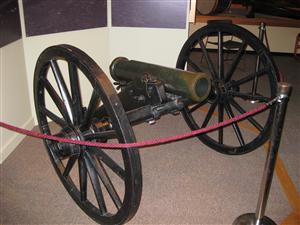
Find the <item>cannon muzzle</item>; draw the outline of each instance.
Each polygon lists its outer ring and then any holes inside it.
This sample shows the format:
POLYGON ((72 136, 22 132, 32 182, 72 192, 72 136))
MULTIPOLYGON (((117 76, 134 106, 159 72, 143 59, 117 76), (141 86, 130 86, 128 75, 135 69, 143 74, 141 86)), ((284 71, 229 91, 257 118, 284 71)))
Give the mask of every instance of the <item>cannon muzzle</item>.
POLYGON ((146 76, 150 76, 162 82, 167 92, 182 96, 189 99, 193 101, 200 102, 206 99, 210 93, 211 85, 210 77, 206 74, 201 72, 196 72, 198 73, 183 70, 165 67, 161 66, 127 59, 123 57, 118 57, 111 63, 110 67, 110 71, 112 78, 116 81, 125 81, 129 82, 137 79, 141 79, 146 76))

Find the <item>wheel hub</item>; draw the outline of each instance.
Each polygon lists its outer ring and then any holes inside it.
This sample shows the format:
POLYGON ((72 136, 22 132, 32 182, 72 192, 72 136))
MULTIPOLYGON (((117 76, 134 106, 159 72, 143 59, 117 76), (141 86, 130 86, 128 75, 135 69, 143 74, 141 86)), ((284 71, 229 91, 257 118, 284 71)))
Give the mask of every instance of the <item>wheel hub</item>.
POLYGON ((218 93, 221 95, 223 95, 227 93, 227 89, 223 80, 221 80, 217 82, 216 81, 218 93))
MULTIPOLYGON (((70 143, 58 142, 56 145, 59 156, 64 157, 68 157, 72 155, 76 155, 81 153, 84 149, 84 146, 72 144, 70 143)), ((81 135, 81 131, 78 129, 73 129, 69 127, 65 128, 63 128, 59 134, 57 136, 68 139, 75 140, 84 140, 83 136, 81 135)))
POLYGON ((229 90, 227 86, 223 80, 219 80, 215 82, 215 88, 214 86, 215 91, 214 92, 215 94, 218 98, 220 102, 222 102, 226 101, 226 98, 227 100, 229 94, 228 90, 229 90))

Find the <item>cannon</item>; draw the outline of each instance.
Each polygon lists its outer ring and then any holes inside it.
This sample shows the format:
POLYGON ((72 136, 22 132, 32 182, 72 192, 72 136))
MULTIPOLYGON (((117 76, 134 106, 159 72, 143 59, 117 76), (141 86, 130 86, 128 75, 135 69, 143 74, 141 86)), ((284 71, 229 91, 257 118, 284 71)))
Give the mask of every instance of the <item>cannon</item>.
MULTIPOLYGON (((40 129, 42 133, 78 140, 114 143, 130 143, 136 141, 132 126, 144 122, 152 124, 165 114, 181 114, 190 128, 194 130, 237 116, 263 102, 268 102, 276 96, 278 72, 269 52, 261 41, 251 33, 235 24, 220 22, 211 23, 192 34, 182 47, 175 69, 120 57, 116 58, 110 66, 110 73, 115 82, 115 87, 97 64, 84 52, 72 46, 60 45, 50 47, 43 51, 37 61, 34 77, 34 94, 36 113, 40 129)), ((46 140, 44 143, 57 174, 72 198, 87 215, 100 224, 122 224, 128 222, 138 210, 142 193, 142 180, 141 163, 138 149, 132 148, 113 150, 62 143, 46 140)), ((214 150, 223 154, 240 155, 255 150, 268 139, 274 115, 274 108, 271 107, 256 115, 209 133, 198 135, 200 141, 214 150), (250 127, 255 133, 241 129, 245 126, 250 127)))

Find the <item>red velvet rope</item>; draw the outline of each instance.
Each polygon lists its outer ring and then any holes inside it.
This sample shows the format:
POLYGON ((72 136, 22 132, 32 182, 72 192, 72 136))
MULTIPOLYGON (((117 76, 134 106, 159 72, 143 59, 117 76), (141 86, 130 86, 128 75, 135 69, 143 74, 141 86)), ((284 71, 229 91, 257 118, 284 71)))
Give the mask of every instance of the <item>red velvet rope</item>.
POLYGON ((177 135, 161 138, 151 140, 147 140, 133 143, 105 143, 86 141, 76 140, 63 138, 55 136, 44 134, 37 132, 28 130, 11 125, 0 121, 0 127, 19 133, 29 136, 37 138, 51 140, 55 141, 87 146, 94 147, 104 148, 109 149, 132 148, 138 148, 159 145, 176 141, 184 139, 201 134, 209 132, 228 125, 235 122, 239 121, 264 110, 271 104, 269 103, 263 104, 256 108, 235 117, 213 125, 207 127, 177 135))

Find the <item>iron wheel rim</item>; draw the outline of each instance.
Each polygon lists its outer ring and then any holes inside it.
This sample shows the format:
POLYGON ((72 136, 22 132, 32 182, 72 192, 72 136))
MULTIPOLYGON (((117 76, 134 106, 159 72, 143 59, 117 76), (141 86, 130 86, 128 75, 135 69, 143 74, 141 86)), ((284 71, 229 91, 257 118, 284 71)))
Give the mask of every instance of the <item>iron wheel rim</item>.
MULTIPOLYGON (((41 109, 46 108, 45 103, 45 87, 45 81, 48 71, 51 67, 49 63, 52 60, 63 60, 76 66, 76 68, 82 72, 90 83, 95 93, 101 100, 111 118, 113 126, 116 131, 118 141, 126 143, 131 142, 135 142, 135 136, 116 93, 109 80, 103 72, 92 59, 79 49, 68 45, 60 45, 47 48, 40 56, 36 65, 34 81, 34 92, 36 111, 40 129, 42 133, 50 134, 49 124, 47 120, 48 116, 43 113, 41 109), (120 120, 122 117, 122 123, 120 120)), ((121 224, 131 219, 135 214, 138 208, 140 202, 142 190, 142 179, 140 157, 137 149, 126 149, 121 152, 125 174, 124 181, 124 188, 123 199, 117 203, 121 205, 113 215, 108 212, 99 212, 99 208, 89 199, 82 201, 80 194, 80 188, 70 179, 69 174, 66 178, 63 174, 66 169, 53 147, 53 141, 44 141, 52 163, 61 181, 73 199, 84 212, 98 223, 107 224, 121 224)), ((79 159, 85 164, 85 179, 90 178, 90 173, 87 168, 88 162, 85 160, 91 160, 92 154, 80 147, 80 153, 77 159, 79 168, 79 159)), ((70 123, 69 128, 74 128, 70 123)), ((97 162, 95 158, 93 166, 97 162)), ((103 187, 102 181, 98 178, 103 187)))

